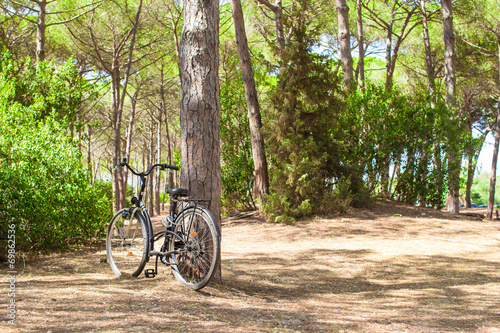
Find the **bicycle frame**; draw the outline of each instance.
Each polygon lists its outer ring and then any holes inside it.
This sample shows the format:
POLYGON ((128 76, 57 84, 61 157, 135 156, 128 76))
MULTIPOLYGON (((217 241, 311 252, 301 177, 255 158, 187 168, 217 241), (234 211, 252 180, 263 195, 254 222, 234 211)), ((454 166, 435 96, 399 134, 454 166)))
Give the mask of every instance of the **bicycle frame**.
MULTIPOLYGON (((155 269, 149 269, 145 270, 145 277, 153 277, 157 275, 157 271, 158 261, 160 257, 164 258, 173 254, 179 254, 183 251, 178 249, 172 251, 168 251, 167 241, 173 241, 178 240, 182 243, 186 243, 187 239, 184 239, 170 227, 153 235, 153 228, 151 218, 147 209, 142 199, 146 184, 146 178, 152 171, 155 167, 159 167, 163 170, 167 169, 178 170, 177 167, 164 164, 155 164, 146 172, 138 173, 134 170, 126 163, 126 158, 118 166, 126 166, 132 173, 140 178, 141 182, 141 186, 138 194, 138 198, 134 197, 130 200, 135 207, 131 214, 131 219, 139 210, 144 218, 149 238, 148 252, 146 258, 146 262, 149 262, 149 258, 156 256, 155 269), (163 236, 164 242, 160 251, 155 251, 154 246, 156 241, 160 240, 163 236)), ((198 199, 180 199, 176 197, 172 197, 172 203, 169 214, 172 220, 172 225, 175 225, 178 217, 184 210, 192 209, 197 210, 198 202, 210 202, 210 200, 198 199), (189 203, 186 205, 182 205, 177 214, 178 202, 185 203, 189 203)), ((214 223, 215 233, 218 238, 221 234, 218 225, 214 223)), ((211 216, 209 210, 205 210, 211 216)), ((193 214, 190 221, 194 218, 193 214)), ((169 264, 161 260, 165 264, 169 264)), ((189 236, 189 229, 187 233, 189 236)))
MULTIPOLYGON (((169 169, 174 170, 178 170, 178 167, 172 166, 165 164, 154 164, 148 171, 139 173, 132 169, 127 163, 125 157, 115 168, 119 166, 126 166, 132 173, 140 178, 141 182, 141 186, 139 192, 139 198, 134 197, 130 200, 135 207, 139 208, 145 219, 146 226, 148 229, 148 233, 150 236, 149 242, 149 246, 148 261, 150 256, 151 257, 154 250, 154 244, 155 240, 154 238, 158 235, 153 235, 153 229, 151 219, 148 211, 142 199, 146 184, 146 178, 152 171, 156 167, 160 167, 161 170, 169 169)), ((132 216, 136 213, 137 209, 135 209, 132 214, 132 216)))

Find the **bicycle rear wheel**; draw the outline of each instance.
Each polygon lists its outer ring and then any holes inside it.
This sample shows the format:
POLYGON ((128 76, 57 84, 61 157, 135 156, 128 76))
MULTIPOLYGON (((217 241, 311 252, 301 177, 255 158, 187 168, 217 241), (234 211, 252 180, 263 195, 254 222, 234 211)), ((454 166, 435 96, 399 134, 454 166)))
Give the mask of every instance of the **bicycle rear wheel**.
POLYGON ((208 284, 213 275, 220 250, 219 240, 216 232, 215 221, 209 211, 201 207, 189 207, 180 212, 174 222, 174 231, 182 240, 178 239, 170 243, 170 251, 175 251, 170 260, 172 271, 176 279, 182 284, 194 290, 199 290, 208 284))
POLYGON ((148 258, 149 240, 149 234, 141 212, 136 212, 132 218, 130 218, 129 209, 125 208, 117 213, 112 219, 108 229, 106 244, 106 248, 108 261, 113 271, 117 276, 126 275, 130 275, 136 277, 141 273, 144 268, 148 258))

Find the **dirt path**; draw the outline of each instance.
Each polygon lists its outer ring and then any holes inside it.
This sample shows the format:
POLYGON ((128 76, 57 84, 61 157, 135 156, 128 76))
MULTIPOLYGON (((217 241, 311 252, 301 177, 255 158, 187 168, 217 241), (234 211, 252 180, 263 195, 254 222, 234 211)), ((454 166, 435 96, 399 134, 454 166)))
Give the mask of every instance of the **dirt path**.
POLYGON ((500 332, 500 221, 479 221, 440 212, 389 203, 366 210, 356 210, 347 215, 331 219, 318 218, 289 225, 270 224, 254 219, 239 220, 223 227, 223 285, 210 285, 200 292, 190 291, 176 282, 165 267, 156 279, 116 279, 107 264, 99 261, 105 255, 103 245, 75 253, 40 258, 35 262, 29 262, 17 279, 17 322, 14 326, 7 323, 5 315, 8 302, 6 267, 2 267, 1 332, 216 332, 500 332))

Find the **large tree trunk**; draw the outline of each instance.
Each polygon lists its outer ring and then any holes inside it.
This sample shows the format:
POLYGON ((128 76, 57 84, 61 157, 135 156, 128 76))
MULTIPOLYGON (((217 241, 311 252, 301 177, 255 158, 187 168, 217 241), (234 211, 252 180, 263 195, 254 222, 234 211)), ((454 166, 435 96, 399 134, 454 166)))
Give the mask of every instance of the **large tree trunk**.
POLYGON ((263 194, 269 194, 269 183, 267 163, 265 152, 264 139, 261 131, 262 125, 260 109, 257 94, 246 35, 243 14, 240 0, 231 0, 231 6, 235 30, 235 34, 241 69, 245 91, 245 97, 247 102, 248 114, 251 136, 252 149, 254 164, 255 184, 254 191, 256 195, 260 197, 263 202, 263 194))
MULTIPOLYGON (((221 202, 220 130, 220 106, 218 68, 219 60, 219 2, 215 0, 185 0, 184 5, 184 13, 183 30, 181 38, 179 63, 182 89, 182 97, 180 117, 181 133, 181 186, 187 188, 190 192, 191 197, 210 200, 209 208, 220 226, 221 202)), ((218 265, 214 274, 213 282, 221 282, 220 258, 218 258, 218 265)))
MULTIPOLYGON (((455 105, 454 98, 454 94, 456 81, 455 72, 455 40, 453 28, 453 21, 451 0, 442 0, 442 15, 444 42, 445 47, 444 52, 445 81, 446 101, 447 107, 452 111, 455 105)), ((451 147, 448 152, 448 188, 447 211, 455 213, 459 213, 459 182, 461 163, 461 154, 451 147)), ((451 130, 449 141, 451 143, 457 142, 458 138, 455 130, 451 130)), ((459 124, 457 120, 452 119, 452 129, 458 129, 459 124)))
POLYGON ((347 5, 346 0, 335 0, 336 8, 338 19, 338 35, 340 47, 340 59, 342 64, 343 76, 343 83, 345 88, 350 89, 353 79, 353 61, 351 55, 350 42, 349 19, 349 8, 347 5))

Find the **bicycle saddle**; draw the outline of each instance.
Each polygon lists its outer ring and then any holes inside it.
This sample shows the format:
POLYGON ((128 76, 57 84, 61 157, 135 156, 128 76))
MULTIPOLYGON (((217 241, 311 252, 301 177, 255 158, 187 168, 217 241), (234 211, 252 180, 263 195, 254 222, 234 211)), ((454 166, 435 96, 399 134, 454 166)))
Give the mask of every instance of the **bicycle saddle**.
POLYGON ((181 188, 174 188, 170 189, 167 189, 167 192, 170 196, 175 198, 181 196, 189 196, 189 192, 187 189, 181 188))

